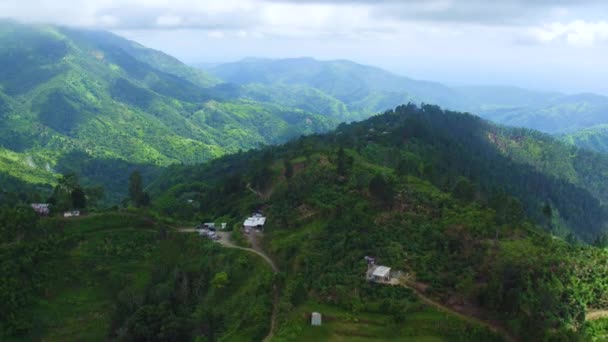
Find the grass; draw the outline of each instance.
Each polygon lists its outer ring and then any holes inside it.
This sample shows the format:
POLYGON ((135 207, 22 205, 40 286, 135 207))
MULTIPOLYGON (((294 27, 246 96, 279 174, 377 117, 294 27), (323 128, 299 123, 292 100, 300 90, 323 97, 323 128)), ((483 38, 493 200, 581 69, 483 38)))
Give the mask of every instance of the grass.
POLYGON ((282 325, 273 341, 281 342, 285 341, 296 342, 318 341, 337 342, 379 342, 418 341, 427 342, 460 340, 465 341, 482 340, 491 335, 482 328, 463 321, 456 317, 419 304, 407 315, 402 323, 395 323, 392 317, 387 315, 367 313, 353 313, 331 306, 313 303, 306 303, 293 312, 286 323, 282 325), (323 324, 319 327, 310 326, 310 314, 316 311, 323 315, 323 324))

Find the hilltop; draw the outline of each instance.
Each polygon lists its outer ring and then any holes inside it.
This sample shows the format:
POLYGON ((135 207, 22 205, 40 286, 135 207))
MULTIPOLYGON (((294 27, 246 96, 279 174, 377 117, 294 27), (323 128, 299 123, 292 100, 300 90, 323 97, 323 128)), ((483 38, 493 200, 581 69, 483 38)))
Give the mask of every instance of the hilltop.
POLYGON ((297 314, 316 305, 328 305, 354 317, 379 313, 405 317, 418 311, 409 303, 412 292, 372 285, 365 281, 366 256, 373 256, 378 262, 406 274, 405 284, 468 317, 480 317, 525 340, 561 339, 588 339, 602 330, 584 319, 586 312, 606 307, 606 250, 580 243, 585 240, 604 247, 606 215, 602 194, 593 190, 602 184, 593 175, 606 167, 604 157, 573 148, 538 132, 497 126, 472 115, 441 110, 435 106, 405 105, 359 123, 342 124, 332 133, 301 138, 285 145, 225 157, 201 166, 172 166, 153 186, 153 211, 182 220, 225 220, 233 225, 238 236, 240 219, 255 210, 263 210, 269 219, 263 234, 262 246, 285 275, 281 293, 281 316, 290 318, 280 323, 276 334, 278 341, 303 340, 312 333, 298 323, 297 314))

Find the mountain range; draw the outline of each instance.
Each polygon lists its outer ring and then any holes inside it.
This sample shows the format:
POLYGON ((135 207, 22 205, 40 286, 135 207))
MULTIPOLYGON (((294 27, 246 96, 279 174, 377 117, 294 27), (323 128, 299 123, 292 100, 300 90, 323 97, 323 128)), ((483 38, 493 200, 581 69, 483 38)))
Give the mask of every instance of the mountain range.
MULTIPOLYGON (((379 69, 347 61, 320 61, 310 58, 277 60, 249 59, 234 63, 221 64, 204 71, 185 65, 173 57, 110 33, 46 25, 26 25, 4 20, 0 22, 0 64, 12 66, 0 69, 0 171, 8 178, 34 184, 54 185, 59 174, 77 173, 84 184, 104 186, 112 203, 126 194, 126 174, 136 169, 142 170, 146 181, 152 181, 164 167, 177 163, 193 164, 207 161, 220 156, 265 145, 281 143, 304 134, 326 132, 341 123, 361 120, 401 104, 410 102, 439 104, 446 108, 474 113, 498 123, 532 128, 551 133, 571 132, 604 123, 603 114, 608 103, 605 97, 597 95, 568 95, 538 92, 506 87, 449 87, 438 83, 414 80, 379 69)), ((570 138, 570 142, 584 144, 580 139, 570 138)))
POLYGON ((310 58, 302 58, 275 60, 250 58, 237 62, 218 65, 205 70, 224 80, 249 87, 253 85, 260 85, 289 87, 306 87, 319 90, 340 102, 356 117, 377 113, 407 102, 436 104, 448 109, 469 112, 498 123, 510 126, 530 128, 552 134, 569 133, 607 122, 608 104, 608 97, 594 94, 584 94, 568 95, 555 92, 544 92, 504 86, 465 86, 451 87, 435 82, 415 80, 377 68, 343 60, 329 61, 320 61, 310 58))

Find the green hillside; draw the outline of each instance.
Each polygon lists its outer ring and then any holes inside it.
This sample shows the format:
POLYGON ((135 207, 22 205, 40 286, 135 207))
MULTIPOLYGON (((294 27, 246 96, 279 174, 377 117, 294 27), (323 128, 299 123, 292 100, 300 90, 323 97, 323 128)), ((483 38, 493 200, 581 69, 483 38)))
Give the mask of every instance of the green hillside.
POLYGON ((57 341, 74 340, 182 341, 199 339, 233 341, 260 341, 268 332, 272 307, 272 274, 270 268, 260 260, 248 256, 246 252, 224 249, 199 236, 178 233, 143 216, 121 213, 113 213, 72 220, 51 219, 40 222, 24 209, 1 209, 0 216, 3 231, 0 247, 0 309, 0 339, 57 341), (14 241, 9 231, 27 239, 14 241))
POLYGON ((599 125, 562 136, 562 139, 567 143, 598 152, 603 153, 608 153, 608 125, 599 125))
POLYGON ((319 90, 341 102, 355 117, 364 118, 374 113, 381 112, 407 102, 436 104, 449 109, 470 112, 495 122, 511 126, 524 127, 551 133, 561 133, 606 123, 605 117, 608 112, 608 97, 591 94, 566 95, 558 93, 526 90, 514 87, 496 86, 483 86, 449 87, 438 83, 416 80, 393 74, 381 69, 343 60, 331 61, 318 61, 311 58, 272 60, 250 58, 238 62, 219 65, 208 69, 209 72, 229 82, 243 85, 290 86, 297 85, 319 90))
MULTIPOLYGON (((0 69, 0 142, 7 159, 28 160, 26 167, 14 167, 10 174, 29 181, 53 183, 54 179, 48 176, 69 166, 82 174, 78 161, 69 156, 85 154, 92 158, 112 163, 128 162, 132 168, 158 167, 176 163, 195 163, 265 144, 277 144, 292 137, 326 130, 340 122, 319 112, 307 112, 279 104, 243 99, 217 99, 209 88, 218 84, 219 80, 201 71, 191 68, 160 52, 148 49, 109 33, 36 25, 22 25, 3 20, 0 24, 0 64, 10 67, 0 69)), ((110 192, 120 192, 121 188, 112 186, 110 192)), ((0 163, 1 171, 8 171, 8 166, 0 163)), ((102 184, 102 180, 91 177, 91 181, 102 184)))
MULTIPOLYGON (((341 125, 335 132, 298 139, 285 145, 226 157, 201 166, 173 166, 153 185, 154 211, 184 220, 212 220, 219 217, 236 223, 254 210, 262 209, 268 218, 262 245, 285 274, 281 295, 281 316, 294 318, 279 322, 278 341, 301 341, 314 336, 331 342, 356 335, 364 325, 348 324, 344 316, 362 320, 376 334, 390 341, 391 330, 377 328, 373 315, 389 315, 406 320, 419 314, 407 288, 376 285, 365 282, 366 256, 375 256, 379 264, 391 266, 407 275, 401 283, 469 317, 478 318, 524 340, 586 340, 604 334, 601 323, 585 322, 585 313, 608 306, 606 249, 583 245, 576 237, 605 246, 606 201, 594 174, 606 169, 603 157, 567 146, 548 136, 524 130, 499 127, 471 115, 443 111, 436 107, 407 105, 359 123, 341 125), (328 305, 338 318, 321 331, 305 329, 299 319, 304 311, 328 305), (191 205, 183 205, 189 199, 195 199, 191 205)), ((461 331, 466 340, 484 340, 461 331)))

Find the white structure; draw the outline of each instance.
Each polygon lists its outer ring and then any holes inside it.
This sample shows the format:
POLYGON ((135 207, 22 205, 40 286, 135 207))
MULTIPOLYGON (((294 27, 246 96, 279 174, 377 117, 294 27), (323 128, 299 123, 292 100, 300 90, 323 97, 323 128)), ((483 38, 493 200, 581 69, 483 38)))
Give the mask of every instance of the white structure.
POLYGON ((224 230, 226 229, 227 223, 221 223, 221 229, 224 230))
POLYGON ((247 229, 262 229, 265 224, 266 220, 266 217, 265 217, 260 214, 256 214, 246 219, 243 226, 247 229))
POLYGON ((31 205, 32 209, 39 215, 44 216, 48 216, 50 213, 50 204, 42 203, 34 203, 32 204, 31 205))
POLYGON ((64 212, 64 217, 67 218, 72 217, 76 217, 80 216, 80 211, 76 210, 72 211, 64 212))
POLYGON ((322 324, 322 316, 321 314, 317 312, 313 312, 311 316, 311 325, 314 326, 321 326, 322 324))
POLYGON ((391 277, 390 276, 391 268, 384 266, 378 266, 373 270, 372 274, 373 280, 382 282, 386 281, 390 281, 391 277))

